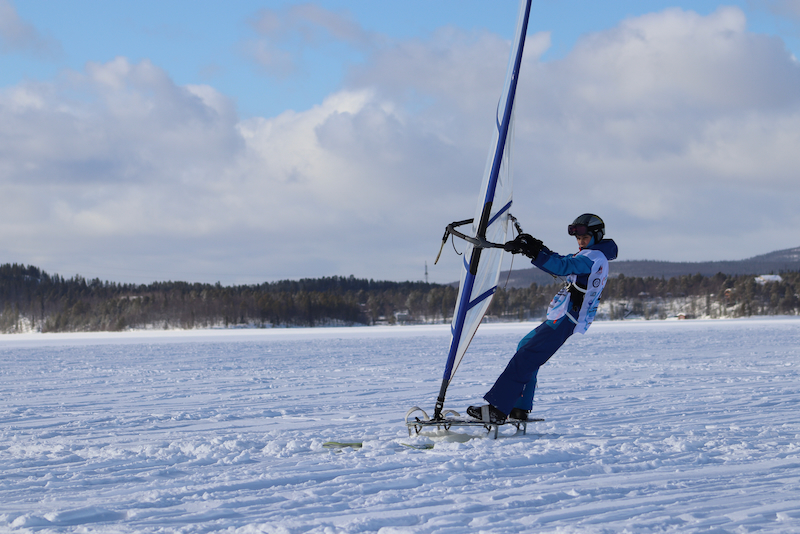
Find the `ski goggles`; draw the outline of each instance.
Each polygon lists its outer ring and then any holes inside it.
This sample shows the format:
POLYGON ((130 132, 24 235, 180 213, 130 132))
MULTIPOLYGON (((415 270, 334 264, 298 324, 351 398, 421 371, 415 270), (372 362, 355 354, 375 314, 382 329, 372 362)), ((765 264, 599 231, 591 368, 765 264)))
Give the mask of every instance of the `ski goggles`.
POLYGON ((588 226, 583 224, 569 224, 568 227, 568 234, 571 236, 586 235, 590 234, 588 226))

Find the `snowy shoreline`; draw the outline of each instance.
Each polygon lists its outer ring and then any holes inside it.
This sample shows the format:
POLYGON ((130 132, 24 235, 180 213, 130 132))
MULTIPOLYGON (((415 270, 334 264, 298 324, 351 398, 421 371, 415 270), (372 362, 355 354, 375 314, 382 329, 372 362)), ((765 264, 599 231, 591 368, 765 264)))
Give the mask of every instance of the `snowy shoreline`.
MULTIPOLYGON (((449 335, 450 328, 448 324, 354 326, 270 328, 218 328, 196 329, 144 329, 113 332, 67 332, 47 333, 35 332, 0 334, 0 348, 5 347, 59 344, 89 344, 120 343, 230 341, 282 339, 286 340, 301 339, 397 337, 434 335, 449 335)), ((674 328, 695 328, 710 325, 740 325, 752 323, 763 324, 800 324, 800 316, 755 316, 742 318, 699 319, 684 320, 634 319, 622 321, 595 321, 589 332, 646 328, 660 328, 667 324, 674 328)), ((514 322, 495 322, 483 324, 477 334, 506 332, 510 334, 529 331, 539 325, 541 320, 514 322)))

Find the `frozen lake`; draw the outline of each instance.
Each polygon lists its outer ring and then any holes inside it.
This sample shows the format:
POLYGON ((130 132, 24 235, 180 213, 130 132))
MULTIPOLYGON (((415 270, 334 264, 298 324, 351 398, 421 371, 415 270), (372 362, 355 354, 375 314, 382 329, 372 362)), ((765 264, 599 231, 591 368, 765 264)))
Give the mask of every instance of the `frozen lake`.
MULTIPOLYGON (((586 336, 575 335, 540 372, 535 413, 547 421, 529 425, 527 436, 506 429, 496 441, 480 430, 408 436, 402 417, 415 404, 431 411, 441 380, 449 337, 449 326, 76 334, 0 335, 0 532, 208 532, 255 533, 344 532, 425 533, 490 532, 731 532, 800 533, 800 318, 761 318, 740 320, 596 323, 586 336), (328 449, 322 446, 327 440, 363 442, 363 448, 328 449), (406 445, 433 445, 420 451, 406 445)), ((537 324, 486 324, 480 329, 449 390, 447 407, 461 411, 481 398, 510 357, 520 337, 537 324)))

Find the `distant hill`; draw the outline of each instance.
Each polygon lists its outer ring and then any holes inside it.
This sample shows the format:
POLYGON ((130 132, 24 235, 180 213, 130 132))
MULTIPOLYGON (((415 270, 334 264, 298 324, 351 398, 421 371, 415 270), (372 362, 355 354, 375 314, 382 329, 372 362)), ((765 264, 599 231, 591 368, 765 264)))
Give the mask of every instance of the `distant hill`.
MULTIPOLYGON (((733 275, 747 275, 776 274, 781 272, 800 271, 800 247, 768 253, 739 261, 695 262, 674 262, 643 260, 613 261, 611 269, 612 276, 623 274, 627 277, 643 277, 670 278, 678 276, 700 274, 706 276, 712 276, 718 273, 733 275)), ((525 269, 512 270, 510 274, 507 270, 501 274, 500 285, 505 287, 505 280, 508 279, 507 287, 520 288, 528 287, 532 283, 547 285, 554 283, 553 277, 533 267, 525 269)))

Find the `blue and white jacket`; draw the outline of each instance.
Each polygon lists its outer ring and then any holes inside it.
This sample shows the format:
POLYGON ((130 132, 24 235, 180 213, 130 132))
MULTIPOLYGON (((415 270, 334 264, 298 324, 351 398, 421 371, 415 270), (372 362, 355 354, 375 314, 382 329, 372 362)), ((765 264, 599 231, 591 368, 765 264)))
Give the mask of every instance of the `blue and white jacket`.
POLYGON ((581 250, 574 254, 563 256, 544 248, 539 253, 536 259, 532 261, 533 265, 548 273, 558 276, 565 276, 567 283, 553 298, 548 308, 547 319, 554 322, 565 316, 576 325, 574 332, 585 333, 595 317, 602 291, 606 284, 609 271, 608 262, 617 258, 618 248, 612 239, 604 239, 581 250))

